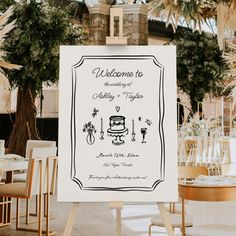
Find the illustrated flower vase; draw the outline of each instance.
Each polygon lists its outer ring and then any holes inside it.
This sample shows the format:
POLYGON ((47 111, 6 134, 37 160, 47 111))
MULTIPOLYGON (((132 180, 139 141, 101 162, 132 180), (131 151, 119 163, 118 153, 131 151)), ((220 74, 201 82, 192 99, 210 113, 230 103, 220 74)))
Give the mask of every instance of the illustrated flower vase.
POLYGON ((93 133, 94 130, 91 128, 90 128, 87 130, 88 134, 86 138, 87 143, 90 145, 92 145, 95 141, 95 137, 93 133))

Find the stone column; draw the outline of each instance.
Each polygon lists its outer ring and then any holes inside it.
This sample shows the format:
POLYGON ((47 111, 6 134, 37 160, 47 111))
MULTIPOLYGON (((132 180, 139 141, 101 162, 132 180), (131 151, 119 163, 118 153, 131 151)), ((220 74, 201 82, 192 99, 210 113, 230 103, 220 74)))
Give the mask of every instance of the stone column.
POLYGON ((147 20, 148 7, 147 5, 137 4, 129 4, 125 5, 115 5, 111 7, 122 7, 124 10, 124 34, 128 39, 128 45, 147 45, 148 43, 148 18, 147 20))
POLYGON ((92 6, 88 6, 89 14, 89 44, 92 45, 105 45, 106 43, 106 38, 109 34, 109 24, 110 16, 109 18, 110 12, 110 5, 106 4, 106 2, 102 2, 104 3, 99 3, 92 6))

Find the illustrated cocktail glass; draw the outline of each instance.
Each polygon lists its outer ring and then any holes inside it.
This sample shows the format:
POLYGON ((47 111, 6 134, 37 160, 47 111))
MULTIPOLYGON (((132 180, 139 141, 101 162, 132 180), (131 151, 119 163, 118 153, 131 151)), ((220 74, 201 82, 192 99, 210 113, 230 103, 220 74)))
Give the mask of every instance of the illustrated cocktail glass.
POLYGON ((145 138, 146 133, 147 135, 147 128, 141 128, 141 133, 143 137, 142 143, 146 143, 145 138))

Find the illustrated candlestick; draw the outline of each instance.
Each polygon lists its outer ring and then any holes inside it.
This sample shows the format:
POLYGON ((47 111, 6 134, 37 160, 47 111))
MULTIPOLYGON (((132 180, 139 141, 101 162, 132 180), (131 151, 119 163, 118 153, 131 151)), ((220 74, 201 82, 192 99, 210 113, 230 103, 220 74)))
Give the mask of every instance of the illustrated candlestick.
POLYGON ((136 135, 134 131, 134 120, 132 120, 132 139, 130 140, 134 142, 135 140, 135 135, 136 135))
POLYGON ((100 139, 103 140, 104 138, 103 124, 103 119, 101 117, 101 129, 100 133, 101 135, 100 139))

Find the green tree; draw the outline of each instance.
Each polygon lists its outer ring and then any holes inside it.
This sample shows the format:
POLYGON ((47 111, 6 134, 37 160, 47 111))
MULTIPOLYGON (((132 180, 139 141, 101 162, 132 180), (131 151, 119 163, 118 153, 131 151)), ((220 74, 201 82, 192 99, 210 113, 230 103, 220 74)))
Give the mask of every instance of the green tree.
POLYGON ((3 44, 5 39, 7 35, 15 26, 14 20, 13 22, 8 23, 7 24, 8 20, 13 13, 13 9, 11 6, 5 13, 0 16, 0 79, 2 80, 6 79, 6 75, 5 70, 21 69, 20 68, 22 67, 14 64, 8 63, 5 59, 7 52, 2 49, 3 44))
MULTIPOLYGON (((192 30, 180 29, 177 33, 173 42, 177 47, 177 81, 179 89, 186 93, 189 96, 193 113, 197 112, 197 103, 202 102, 206 94, 213 96, 219 96, 223 93, 227 79, 226 73, 229 67, 224 58, 222 52, 219 48, 216 36, 205 33, 204 32, 200 33, 198 31, 194 32, 192 30)), ((226 92, 230 93, 232 88, 226 92)))
POLYGON ((13 0, 1 0, 0 3, 0 12, 5 12, 11 5, 15 4, 15 1, 13 0))
POLYGON ((6 50, 11 52, 8 56, 9 60, 23 66, 20 71, 9 71, 8 77, 11 87, 18 88, 16 114, 15 123, 9 141, 8 147, 10 152, 24 155, 26 143, 27 139, 39 139, 36 127, 36 114, 35 99, 37 94, 42 88, 42 83, 50 84, 54 83, 58 80, 59 68, 59 44, 76 44, 81 43, 84 39, 84 34, 81 27, 72 25, 66 14, 60 9, 51 7, 44 2, 40 3, 31 0, 30 4, 24 3, 16 4, 13 18, 16 19, 17 27, 10 33, 5 46, 6 50))

